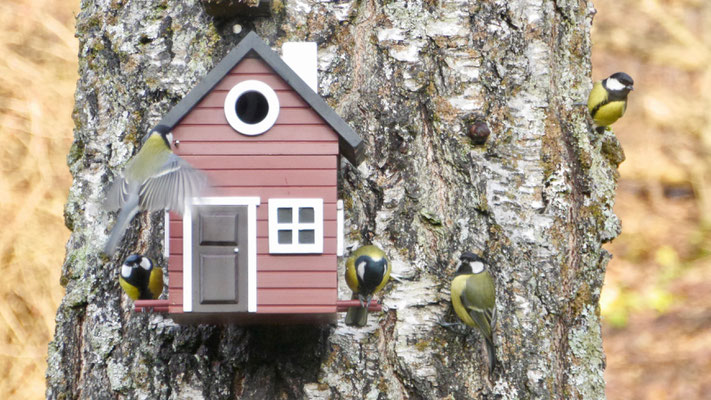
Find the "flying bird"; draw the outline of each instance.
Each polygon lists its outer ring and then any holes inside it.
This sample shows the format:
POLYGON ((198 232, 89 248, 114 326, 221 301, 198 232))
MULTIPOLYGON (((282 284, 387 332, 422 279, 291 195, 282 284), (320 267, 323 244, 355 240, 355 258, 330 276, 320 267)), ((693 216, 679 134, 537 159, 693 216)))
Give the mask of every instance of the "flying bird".
POLYGON ((173 139, 170 129, 163 125, 158 125, 152 131, 138 153, 129 161, 120 177, 113 183, 106 196, 104 207, 107 211, 121 210, 104 249, 105 254, 112 256, 134 216, 140 211, 156 211, 168 209, 182 213, 188 199, 199 195, 208 184, 205 176, 172 151, 171 146, 173 139))

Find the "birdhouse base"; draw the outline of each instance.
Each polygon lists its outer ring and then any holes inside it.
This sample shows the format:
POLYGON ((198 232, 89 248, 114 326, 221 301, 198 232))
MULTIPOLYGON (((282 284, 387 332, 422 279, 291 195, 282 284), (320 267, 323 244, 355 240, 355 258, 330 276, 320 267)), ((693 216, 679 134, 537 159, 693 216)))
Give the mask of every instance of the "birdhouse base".
MULTIPOLYGON (((150 312, 165 313, 178 324, 239 324, 243 325, 264 324, 326 324, 335 322, 338 317, 338 312, 345 312, 350 307, 357 307, 361 305, 359 300, 337 300, 335 308, 337 312, 309 313, 249 313, 245 312, 235 313, 207 313, 201 312, 169 313, 169 300, 135 300, 134 305, 134 312, 150 312)), ((372 299, 368 306, 369 312, 382 311, 382 304, 372 299)))
POLYGON ((169 317, 179 324, 191 325, 198 324, 210 324, 223 325, 227 324, 246 325, 322 325, 336 323, 339 314, 333 313, 309 314, 271 314, 245 313, 184 313, 168 314, 169 317))

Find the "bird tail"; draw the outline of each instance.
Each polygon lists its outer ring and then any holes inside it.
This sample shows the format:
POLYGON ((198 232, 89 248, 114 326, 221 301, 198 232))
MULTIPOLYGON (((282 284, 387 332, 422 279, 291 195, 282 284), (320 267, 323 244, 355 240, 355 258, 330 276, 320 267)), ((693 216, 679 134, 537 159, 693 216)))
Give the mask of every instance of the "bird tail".
POLYGON ((111 231, 109 239, 104 247, 104 253, 110 257, 114 254, 119 243, 123 237, 125 231, 135 215, 139 212, 138 202, 138 198, 136 195, 135 198, 130 198, 122 207, 115 224, 111 231))
POLYGON ((362 327, 367 324, 368 309, 367 307, 355 306, 348 309, 345 319, 345 324, 349 326, 355 326, 362 327))
POLYGON ((489 375, 491 375, 496 365, 496 361, 495 348, 492 340, 488 338, 485 338, 486 352, 487 352, 488 360, 488 369, 489 375))

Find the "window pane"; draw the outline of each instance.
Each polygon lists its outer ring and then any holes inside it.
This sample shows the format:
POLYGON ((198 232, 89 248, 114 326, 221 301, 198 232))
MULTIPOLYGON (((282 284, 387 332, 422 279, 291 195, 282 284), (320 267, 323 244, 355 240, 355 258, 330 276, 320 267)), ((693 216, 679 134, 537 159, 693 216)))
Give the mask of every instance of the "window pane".
POLYGON ((291 223, 292 221, 292 208, 278 208, 277 211, 277 222, 280 223, 291 223))
POLYGON ((313 230, 299 230, 299 244, 311 244, 315 243, 315 231, 313 230))
POLYGON ((278 230, 278 243, 281 244, 291 244, 293 243, 292 238, 292 231, 290 230, 278 230))
POLYGON ((314 208, 310 207, 306 208, 299 208, 299 223, 313 223, 314 221, 314 208))

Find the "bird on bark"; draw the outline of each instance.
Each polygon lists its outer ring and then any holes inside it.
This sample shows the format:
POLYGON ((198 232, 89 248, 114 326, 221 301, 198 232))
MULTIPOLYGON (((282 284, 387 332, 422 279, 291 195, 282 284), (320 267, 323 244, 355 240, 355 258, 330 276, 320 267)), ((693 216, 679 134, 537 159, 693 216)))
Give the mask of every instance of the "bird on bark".
POLYGON ((120 270, 119 281, 120 285, 129 297, 133 300, 139 300, 158 299, 162 292, 163 286, 163 273, 161 268, 154 265, 153 261, 149 258, 138 254, 133 254, 126 258, 120 270))
POLYGON ((484 337, 488 359, 487 363, 489 374, 493 373, 496 363, 495 350, 493 338, 493 331, 496 323, 495 290, 494 280, 488 269, 486 261, 472 252, 464 252, 460 257, 458 268, 451 283, 451 300, 454 311, 461 321, 468 326, 476 328, 484 337))
POLYGON ((595 83, 589 95, 587 105, 589 111, 596 125, 596 131, 600 134, 604 132, 607 127, 617 121, 625 113, 627 106, 627 98, 630 91, 634 90, 634 83, 632 78, 627 74, 623 72, 617 72, 607 78, 595 83))

